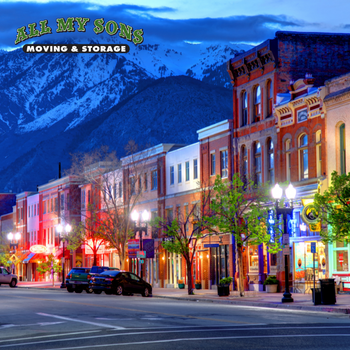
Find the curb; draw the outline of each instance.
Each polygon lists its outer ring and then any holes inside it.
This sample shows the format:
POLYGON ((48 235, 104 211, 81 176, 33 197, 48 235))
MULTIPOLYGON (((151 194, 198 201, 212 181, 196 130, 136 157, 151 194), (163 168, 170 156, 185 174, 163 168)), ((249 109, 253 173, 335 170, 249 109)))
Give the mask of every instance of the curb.
POLYGON ((305 311, 309 311, 323 313, 349 314, 350 314, 350 308, 336 308, 329 306, 320 307, 306 306, 291 305, 283 304, 275 304, 263 302, 247 301, 224 300, 210 299, 199 298, 199 299, 194 298, 178 297, 165 296, 157 295, 153 295, 153 297, 158 298, 179 300, 197 302, 208 302, 222 304, 228 304, 242 306, 249 306, 264 307, 274 309, 290 310, 305 311))
POLYGON ((48 290, 53 291, 62 290, 66 291, 66 288, 62 288, 61 290, 61 288, 47 287, 36 287, 22 286, 18 286, 15 288, 27 289, 44 290, 48 290))

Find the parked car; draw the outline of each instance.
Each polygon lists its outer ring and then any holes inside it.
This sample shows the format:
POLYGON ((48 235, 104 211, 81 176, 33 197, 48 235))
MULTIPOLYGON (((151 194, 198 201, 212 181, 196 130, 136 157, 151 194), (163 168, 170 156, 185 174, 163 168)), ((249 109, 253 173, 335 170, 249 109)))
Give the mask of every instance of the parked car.
POLYGON ((144 297, 148 297, 152 295, 152 286, 134 274, 130 272, 118 271, 113 271, 109 270, 101 273, 101 274, 92 277, 89 286, 95 292, 93 293, 100 294, 103 290, 107 294, 115 294, 120 295, 125 294, 140 294, 144 297))
POLYGON ((88 293, 92 293, 93 291, 89 287, 89 277, 90 279, 89 273, 91 268, 81 267, 76 267, 71 270, 66 277, 66 285, 67 291, 71 293, 75 291, 77 293, 81 293, 84 289, 88 293))
POLYGON ((89 281, 91 278, 91 277, 102 273, 103 272, 109 270, 119 271, 119 269, 117 268, 106 266, 92 266, 90 272, 90 276, 89 281))
POLYGON ((15 274, 10 273, 6 268, 2 267, 0 267, 0 285, 3 284, 7 284, 11 287, 13 288, 16 287, 16 286, 18 279, 17 275, 15 274))

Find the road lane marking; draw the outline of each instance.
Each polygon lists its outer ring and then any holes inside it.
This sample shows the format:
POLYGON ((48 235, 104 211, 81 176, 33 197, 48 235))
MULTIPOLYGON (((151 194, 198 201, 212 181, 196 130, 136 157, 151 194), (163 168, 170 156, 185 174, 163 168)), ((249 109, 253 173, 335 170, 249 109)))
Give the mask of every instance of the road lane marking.
MULTIPOLYGON (((329 327, 327 326, 319 327, 313 326, 315 327, 298 327, 292 328, 288 327, 256 328, 230 328, 222 330, 216 328, 214 329, 193 330, 192 329, 161 331, 132 332, 122 333, 106 334, 95 336, 90 336, 78 338, 63 339, 59 339, 40 341, 33 342, 27 343, 19 343, 14 345, 19 346, 38 344, 42 344, 56 342, 62 342, 93 339, 102 338, 124 336, 146 335, 153 334, 163 334, 178 333, 201 332, 205 332, 214 331, 218 332, 223 331, 239 331, 241 332, 247 330, 278 330, 285 329, 283 330, 300 329, 326 329, 335 328, 337 329, 344 328, 348 329, 350 326, 343 326, 341 327, 337 326, 333 326, 329 327)), ((241 336, 242 338, 253 338, 256 336, 241 336)), ((1 345, 0 348, 6 348, 4 347, 14 346, 13 345, 1 345)), ((267 335, 261 337, 272 337, 275 335, 267 335)), ((232 336, 232 338, 239 338, 239 336, 232 336)), ((200 339, 211 339, 209 338, 197 338, 200 339)), ((287 335, 292 337, 294 335, 287 335)), ((282 337, 285 335, 279 335, 282 337)), ((229 336, 228 339, 232 339, 229 336)), ((350 336, 348 333, 347 336, 350 336)), ((302 335, 298 335, 301 337, 302 335)), ((317 334, 320 335, 324 334, 317 334)))
POLYGON ((80 320, 66 317, 55 315, 48 314, 44 313, 36 313, 39 315, 49 317, 66 320, 69 321, 81 323, 97 326, 102 327, 115 329, 119 330, 123 330, 125 329, 124 327, 107 325, 106 324, 93 322, 80 320))
POLYGON ((139 345, 149 344, 164 343, 176 342, 189 341, 196 341, 219 340, 240 339, 244 339, 279 338, 307 337, 320 337, 318 336, 327 337, 350 337, 350 334, 311 334, 307 335, 284 335, 262 336, 251 336, 247 337, 241 336, 219 337, 197 338, 189 338, 175 339, 147 341, 127 343, 104 344, 83 346, 63 348, 53 348, 49 350, 60 350, 81 349, 86 349, 108 347, 139 345))

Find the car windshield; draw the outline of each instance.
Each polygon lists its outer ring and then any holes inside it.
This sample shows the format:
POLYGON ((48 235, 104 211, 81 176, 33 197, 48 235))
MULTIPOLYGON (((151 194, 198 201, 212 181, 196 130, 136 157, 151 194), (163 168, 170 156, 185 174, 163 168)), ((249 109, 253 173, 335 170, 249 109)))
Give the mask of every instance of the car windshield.
POLYGON ((117 271, 109 270, 107 271, 105 271, 100 274, 100 275, 109 276, 113 276, 113 277, 118 275, 120 272, 121 271, 117 271))
POLYGON ((90 270, 91 269, 83 268, 74 268, 69 272, 72 273, 88 273, 90 270))

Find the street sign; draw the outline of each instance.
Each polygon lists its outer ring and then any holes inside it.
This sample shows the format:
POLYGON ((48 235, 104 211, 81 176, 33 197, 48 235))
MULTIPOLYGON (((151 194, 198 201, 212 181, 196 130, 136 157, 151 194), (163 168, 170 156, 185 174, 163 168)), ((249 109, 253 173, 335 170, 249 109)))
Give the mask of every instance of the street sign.
POLYGON ((311 242, 311 253, 316 253, 316 242, 311 242))
POLYGON ((204 244, 204 248, 213 248, 221 246, 218 244, 204 244))
POLYGON ((137 258, 146 258, 146 251, 137 251, 137 258))
POLYGON ((283 234, 282 237, 282 244, 285 245, 289 245, 289 234, 283 234))

